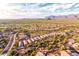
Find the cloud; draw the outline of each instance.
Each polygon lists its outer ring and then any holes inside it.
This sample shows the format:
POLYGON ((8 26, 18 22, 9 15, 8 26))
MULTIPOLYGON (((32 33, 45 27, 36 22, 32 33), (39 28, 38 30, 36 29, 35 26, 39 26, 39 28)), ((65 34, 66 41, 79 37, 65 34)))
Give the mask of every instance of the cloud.
POLYGON ((62 14, 62 15, 66 14, 70 14, 79 13, 79 3, 9 3, 7 4, 1 4, 0 7, 0 16, 1 14, 0 18, 43 18, 50 15, 58 15, 62 14))

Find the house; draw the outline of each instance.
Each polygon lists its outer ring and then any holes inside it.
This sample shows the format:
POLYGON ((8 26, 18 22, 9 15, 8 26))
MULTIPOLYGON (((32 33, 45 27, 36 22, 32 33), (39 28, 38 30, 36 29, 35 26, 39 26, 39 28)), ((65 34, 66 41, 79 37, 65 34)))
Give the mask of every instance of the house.
POLYGON ((56 56, 52 53, 47 53, 47 56, 56 56))
POLYGON ((19 51, 17 52, 19 56, 24 56, 27 51, 26 49, 19 49, 21 50, 17 50, 19 51))
POLYGON ((28 39, 27 42, 30 43, 31 43, 31 40, 28 39))
POLYGON ((36 56, 47 56, 48 49, 46 48, 40 47, 42 48, 38 48, 36 56))
POLYGON ((74 48, 78 53, 79 51, 79 43, 76 43, 71 46, 74 48))
POLYGON ((27 35, 24 34, 26 33, 20 32, 22 33, 18 33, 18 37, 20 41, 21 40, 26 39, 27 35))
POLYGON ((34 42, 34 39, 33 38, 29 39, 33 42, 34 42))
POLYGON ((73 38, 69 38, 71 39, 68 39, 68 45, 71 45, 75 43, 75 40, 73 38))
POLYGON ((60 51, 60 55, 63 56, 71 56, 64 50, 62 51, 60 51))
POLYGON ((25 44, 24 45, 28 44, 26 40, 21 41, 25 44))
POLYGON ((24 47, 24 46, 23 42, 19 41, 18 49, 23 49, 24 47))
POLYGON ((36 52, 38 53, 34 56, 46 56, 41 52, 36 52))
POLYGON ((77 29, 76 32, 79 33, 79 29, 77 29))

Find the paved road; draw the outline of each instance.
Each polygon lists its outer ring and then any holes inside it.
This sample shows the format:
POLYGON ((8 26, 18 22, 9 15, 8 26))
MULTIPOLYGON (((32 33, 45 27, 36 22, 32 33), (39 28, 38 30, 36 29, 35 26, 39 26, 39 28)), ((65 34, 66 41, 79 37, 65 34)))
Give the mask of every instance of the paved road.
POLYGON ((15 42, 16 34, 11 34, 13 35, 10 35, 9 41, 7 45, 4 49, 1 54, 2 55, 4 56, 5 54, 5 56, 9 54, 9 52, 13 46, 15 42))

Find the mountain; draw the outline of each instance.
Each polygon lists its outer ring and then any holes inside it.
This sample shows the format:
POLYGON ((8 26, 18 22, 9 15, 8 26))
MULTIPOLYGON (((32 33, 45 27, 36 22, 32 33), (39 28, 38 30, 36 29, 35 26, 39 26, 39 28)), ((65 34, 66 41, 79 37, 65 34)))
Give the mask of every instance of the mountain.
POLYGON ((51 15, 45 18, 50 19, 79 19, 79 14, 70 14, 68 15, 51 15))

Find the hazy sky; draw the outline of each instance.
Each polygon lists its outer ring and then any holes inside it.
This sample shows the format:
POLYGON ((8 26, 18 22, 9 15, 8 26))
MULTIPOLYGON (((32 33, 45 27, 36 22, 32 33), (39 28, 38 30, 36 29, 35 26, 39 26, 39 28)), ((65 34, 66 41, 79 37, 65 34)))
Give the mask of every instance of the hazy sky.
POLYGON ((79 13, 79 3, 4 3, 0 4, 0 19, 2 19, 6 18, 4 19, 9 18, 43 18, 50 15, 57 15, 70 14, 74 14, 79 13))

